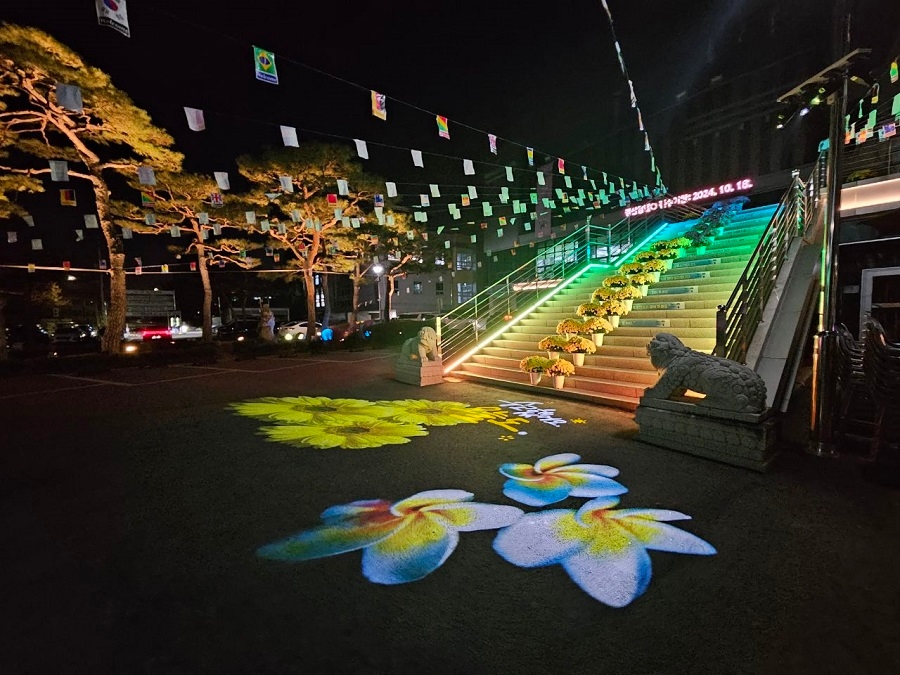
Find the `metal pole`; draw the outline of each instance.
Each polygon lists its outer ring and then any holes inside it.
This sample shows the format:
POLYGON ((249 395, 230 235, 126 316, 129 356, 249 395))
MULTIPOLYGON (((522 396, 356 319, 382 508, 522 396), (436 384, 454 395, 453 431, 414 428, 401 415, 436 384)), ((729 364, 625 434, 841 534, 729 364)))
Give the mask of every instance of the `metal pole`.
POLYGON ((818 456, 832 457, 837 455, 834 436, 834 419, 836 412, 836 395, 837 347, 836 332, 837 310, 838 250, 836 239, 840 216, 841 191, 843 178, 842 171, 843 123, 846 111, 849 74, 846 65, 843 69, 840 86, 833 96, 830 121, 829 150, 826 179, 827 185, 827 203, 825 212, 824 237, 820 281, 820 304, 818 330, 814 342, 812 384, 811 428, 809 452, 818 456))

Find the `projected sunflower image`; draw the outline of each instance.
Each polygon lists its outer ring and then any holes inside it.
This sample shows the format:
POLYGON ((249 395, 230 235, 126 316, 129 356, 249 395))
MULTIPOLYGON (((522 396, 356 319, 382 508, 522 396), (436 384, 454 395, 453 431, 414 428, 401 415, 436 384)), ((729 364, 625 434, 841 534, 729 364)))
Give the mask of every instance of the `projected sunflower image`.
POLYGON ((270 397, 232 404, 231 409, 238 414, 271 423, 260 428, 260 433, 270 440, 300 447, 362 449, 409 443, 412 438, 428 435, 425 427, 473 424, 507 416, 506 412, 499 408, 480 408, 457 402, 408 399, 391 401, 372 401, 352 399, 304 396, 278 398, 270 397))

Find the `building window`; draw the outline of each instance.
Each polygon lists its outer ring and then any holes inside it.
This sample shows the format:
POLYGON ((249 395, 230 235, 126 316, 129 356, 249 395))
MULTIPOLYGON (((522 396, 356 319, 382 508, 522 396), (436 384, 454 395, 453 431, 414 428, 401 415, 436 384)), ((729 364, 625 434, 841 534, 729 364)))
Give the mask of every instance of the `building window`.
POLYGON ((442 282, 436 282, 435 285, 435 294, 438 295, 443 295, 444 293, 444 283, 442 282))
POLYGON ((460 304, 469 300, 475 295, 475 283, 457 283, 457 300, 460 304))
POLYGON ((472 270, 474 267, 473 256, 470 251, 459 251, 456 255, 456 270, 472 270))
POLYGON ((412 292, 415 294, 422 294, 423 287, 422 282, 418 281, 416 281, 412 283, 412 292))
POLYGON ((315 300, 315 308, 325 308, 325 296, 322 284, 322 279, 320 275, 314 275, 314 286, 315 290, 314 294, 315 300))

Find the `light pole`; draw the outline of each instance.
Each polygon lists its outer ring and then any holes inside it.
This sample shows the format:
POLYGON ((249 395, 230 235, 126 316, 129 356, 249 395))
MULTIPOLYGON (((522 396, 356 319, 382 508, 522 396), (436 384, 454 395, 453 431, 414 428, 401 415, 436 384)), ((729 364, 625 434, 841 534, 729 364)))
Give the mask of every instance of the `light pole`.
POLYGON ((379 314, 380 322, 384 323, 385 319, 382 313, 383 300, 382 299, 382 284, 384 268, 379 262, 377 256, 371 269, 376 276, 376 285, 377 305, 379 314))

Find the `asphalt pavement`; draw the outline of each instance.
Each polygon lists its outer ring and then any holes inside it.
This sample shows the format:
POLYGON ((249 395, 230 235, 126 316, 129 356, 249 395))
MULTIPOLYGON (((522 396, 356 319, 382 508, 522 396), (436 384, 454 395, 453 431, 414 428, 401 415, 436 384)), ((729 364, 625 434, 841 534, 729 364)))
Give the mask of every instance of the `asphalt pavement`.
POLYGON ((0 380, 0 526, 4 543, 0 557, 0 673, 517 673, 900 673, 900 490, 871 481, 853 462, 783 452, 768 473, 760 474, 639 443, 632 414, 552 397, 543 385, 527 393, 456 381, 421 389, 392 380, 392 351, 362 351, 289 358, 228 359, 214 365, 124 369, 88 375, 28 375, 0 380))

